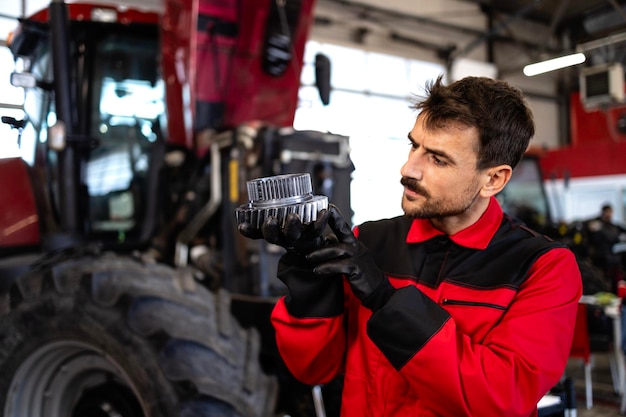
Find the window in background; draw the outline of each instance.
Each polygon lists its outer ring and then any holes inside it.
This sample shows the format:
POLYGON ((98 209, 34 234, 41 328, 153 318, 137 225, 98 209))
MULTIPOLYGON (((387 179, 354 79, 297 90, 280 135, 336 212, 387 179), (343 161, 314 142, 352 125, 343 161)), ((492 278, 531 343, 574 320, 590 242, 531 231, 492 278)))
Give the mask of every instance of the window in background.
POLYGON ((351 184, 351 203, 354 213, 353 224, 359 224, 365 221, 391 217, 402 214, 400 203, 402 192, 399 172, 408 155, 409 149, 407 133, 412 129, 417 113, 410 108, 410 101, 413 96, 422 94, 426 82, 434 79, 445 71, 442 65, 408 59, 311 41, 306 44, 305 65, 302 75, 303 86, 299 93, 299 103, 294 122, 295 129, 325 131, 350 137, 351 157, 355 167, 351 184), (331 97, 329 106, 323 105, 314 86, 314 57, 319 52, 324 53, 331 61, 331 97))
MULTIPOLYGON (((13 87, 10 83, 10 75, 14 67, 13 58, 10 50, 6 47, 0 47, 0 116, 8 116, 20 121, 24 116, 24 112, 20 109, 24 101, 24 89, 13 87)), ((17 156, 17 140, 18 134, 17 130, 11 128, 8 124, 0 123, 0 158, 5 157, 17 156)))
MULTIPOLYGON (((24 90, 10 85, 10 75, 14 68, 14 59, 6 44, 10 32, 14 31, 18 25, 18 18, 22 16, 22 11, 26 9, 26 15, 49 6, 50 0, 0 0, 0 116, 8 116, 20 120, 25 116, 21 108, 24 102, 24 90)), ((18 132, 6 124, 0 122, 0 158, 20 156, 17 145, 18 132)))
POLYGON ((21 17, 22 7, 22 1, 18 0, 0 0, 0 39, 5 42, 8 37, 8 34, 15 29, 18 23, 17 18, 21 17))
MULTIPOLYGON (((0 0, 1 7, 0 16, 0 116, 8 116, 20 120, 24 117, 24 113, 20 108, 24 100, 24 93, 22 89, 11 86, 10 81, 10 75, 14 67, 13 57, 10 51, 6 45, 6 41, 9 33, 15 29, 18 23, 17 19, 20 15, 22 2, 18 1, 0 0)), ((13 129, 8 124, 0 123, 0 158, 15 156, 19 155, 17 146, 18 134, 17 130, 13 129)))

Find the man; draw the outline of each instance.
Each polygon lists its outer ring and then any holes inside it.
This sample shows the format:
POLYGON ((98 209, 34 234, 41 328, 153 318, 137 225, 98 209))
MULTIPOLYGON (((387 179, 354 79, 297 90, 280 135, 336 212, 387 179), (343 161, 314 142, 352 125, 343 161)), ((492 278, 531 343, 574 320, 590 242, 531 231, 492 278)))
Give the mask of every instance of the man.
POLYGON ((586 238, 589 250, 589 256, 592 263, 602 271, 603 278, 607 283, 611 291, 617 293, 617 283, 625 278, 623 269, 622 258, 622 253, 614 251, 614 245, 618 244, 626 240, 626 229, 619 224, 613 223, 612 219, 613 215, 613 207, 609 204, 604 204, 601 208, 601 212, 599 217, 587 221, 583 223, 586 238))
POLYGON ((536 402, 561 378, 568 358, 582 282, 573 254, 564 246, 539 235, 503 213, 494 196, 504 188, 534 133, 534 122, 520 92, 503 82, 484 78, 468 77, 445 87, 440 78, 427 87, 427 98, 414 105, 420 112, 408 136, 410 144, 408 159, 401 170, 403 216, 363 224, 352 231, 335 206, 320 213, 319 220, 299 234, 297 215, 289 217, 283 230, 273 218, 264 223, 261 235, 244 225, 240 231, 250 237, 261 237, 289 248, 279 262, 278 276, 287 286, 289 294, 278 301, 271 316, 279 350, 290 371, 305 384, 322 384, 344 375, 341 416, 448 416, 509 417, 537 415, 536 402), (333 233, 332 239, 318 235, 327 221, 333 233))

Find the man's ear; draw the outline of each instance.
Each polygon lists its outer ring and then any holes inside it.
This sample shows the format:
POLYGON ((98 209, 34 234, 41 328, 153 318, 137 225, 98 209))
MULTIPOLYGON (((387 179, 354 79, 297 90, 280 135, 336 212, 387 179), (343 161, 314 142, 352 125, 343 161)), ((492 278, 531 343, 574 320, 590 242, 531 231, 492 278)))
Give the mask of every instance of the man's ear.
POLYGON ((512 170, 511 166, 507 165, 502 165, 494 167, 487 170, 486 174, 488 178, 487 182, 483 186, 481 190, 481 196, 486 197, 490 197, 497 194, 503 189, 510 179, 512 174, 512 170))

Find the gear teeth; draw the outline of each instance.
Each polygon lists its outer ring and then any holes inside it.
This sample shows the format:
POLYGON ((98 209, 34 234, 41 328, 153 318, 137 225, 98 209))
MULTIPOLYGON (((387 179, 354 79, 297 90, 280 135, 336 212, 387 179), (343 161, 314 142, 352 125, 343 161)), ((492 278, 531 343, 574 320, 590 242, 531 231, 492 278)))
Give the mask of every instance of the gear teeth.
POLYGON ((250 200, 259 204, 277 200, 286 200, 302 198, 307 196, 312 195, 312 189, 310 177, 307 173, 306 175, 284 175, 280 176, 263 178, 247 182, 248 195, 250 200))
POLYGON ((247 187, 249 198, 249 203, 236 209, 236 216, 238 224, 249 223, 259 229, 267 217, 277 218, 282 226, 287 215, 293 213, 298 214, 304 224, 310 223, 317 220, 317 215, 320 210, 328 208, 328 198, 324 196, 313 196, 310 175, 306 174, 290 174, 256 179, 247 182, 247 187))

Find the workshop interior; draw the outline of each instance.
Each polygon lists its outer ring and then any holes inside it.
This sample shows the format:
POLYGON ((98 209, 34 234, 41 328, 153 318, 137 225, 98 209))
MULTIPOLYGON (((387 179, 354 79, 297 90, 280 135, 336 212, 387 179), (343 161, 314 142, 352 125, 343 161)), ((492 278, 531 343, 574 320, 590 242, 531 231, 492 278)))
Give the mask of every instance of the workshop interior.
POLYGON ((278 353, 270 316, 277 301, 289 293, 276 268, 286 249, 261 239, 251 239, 238 232, 242 222, 261 228, 266 218, 297 214, 308 224, 330 205, 337 207, 351 226, 402 215, 400 169, 410 148, 407 136, 418 114, 410 105, 439 76, 449 84, 468 76, 502 79, 522 91, 535 118, 535 136, 498 200, 503 210, 552 240, 564 243, 577 257, 583 288, 569 360, 561 381, 538 402, 536 416, 618 416, 626 414, 626 372, 622 301, 626 293, 626 0, 443 0, 438 2, 387 0, 0 0, 0 313, 0 412, 3 417, 111 416, 130 417, 169 416, 334 417, 340 414, 343 379, 312 385, 296 380, 278 353), (610 206, 617 233, 608 247, 598 221, 603 206, 610 206))

